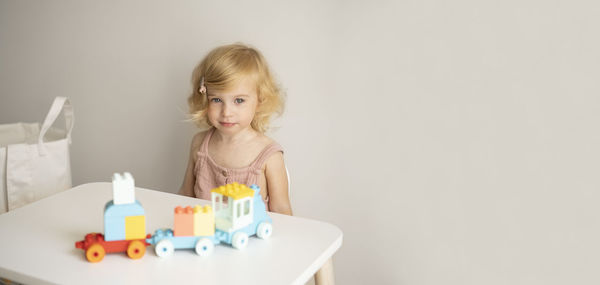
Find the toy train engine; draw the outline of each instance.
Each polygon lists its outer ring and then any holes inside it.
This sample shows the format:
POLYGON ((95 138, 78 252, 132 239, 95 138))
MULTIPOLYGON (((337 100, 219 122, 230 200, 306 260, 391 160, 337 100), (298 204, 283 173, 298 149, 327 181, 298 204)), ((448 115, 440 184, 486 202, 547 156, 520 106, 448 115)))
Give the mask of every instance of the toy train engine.
POLYGON ((128 256, 133 259, 139 259, 145 254, 146 246, 151 245, 145 241, 151 236, 146 234, 145 211, 139 202, 135 200, 135 193, 134 180, 130 173, 125 173, 122 175, 115 173, 112 180, 113 192, 113 200, 109 201, 105 206, 104 213, 104 235, 99 233, 91 233, 86 235, 83 241, 76 242, 75 247, 85 250, 87 260, 91 262, 97 262, 101 261, 106 253, 119 252, 127 252, 128 256))
POLYGON ((243 184, 233 183, 211 190, 211 198, 213 207, 215 211, 215 236, 221 241, 225 243, 230 244, 235 248, 242 249, 247 245, 248 237, 256 234, 259 238, 264 239, 269 238, 272 233, 272 220, 267 214, 266 207, 260 194, 260 188, 254 184, 249 187, 243 184), (224 204, 224 197, 228 197, 228 203, 224 204))

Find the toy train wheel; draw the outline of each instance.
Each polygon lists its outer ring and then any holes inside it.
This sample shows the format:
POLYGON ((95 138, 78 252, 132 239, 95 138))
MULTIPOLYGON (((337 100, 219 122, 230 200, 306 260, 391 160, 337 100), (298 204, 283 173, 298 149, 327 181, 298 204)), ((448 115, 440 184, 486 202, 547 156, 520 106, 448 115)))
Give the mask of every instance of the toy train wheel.
POLYGON ((174 247, 173 243, 169 240, 165 239, 163 239, 156 244, 155 248, 155 252, 157 256, 161 257, 165 257, 171 255, 174 251, 174 247))
POLYGON ((210 256, 214 248, 214 245, 210 239, 206 238, 201 238, 196 244, 195 248, 195 252, 200 256, 210 256))
POLYGON ((129 244, 127 250, 127 255, 132 259, 138 259, 142 257, 145 253, 146 247, 145 248, 145 244, 138 240, 135 240, 130 243, 129 244))
POLYGON ((105 250, 103 246, 97 243, 93 243, 86 251, 86 257, 88 261, 94 263, 99 262, 104 258, 105 254, 105 250))
POLYGON ((246 233, 242 232, 238 232, 234 234, 232 240, 232 246, 237 249, 241 249, 245 248, 248 242, 248 236, 246 233))
POLYGON ((268 239, 271 235, 273 230, 272 229, 272 224, 268 222, 263 222, 259 224, 257 228, 257 236, 262 239, 268 239))

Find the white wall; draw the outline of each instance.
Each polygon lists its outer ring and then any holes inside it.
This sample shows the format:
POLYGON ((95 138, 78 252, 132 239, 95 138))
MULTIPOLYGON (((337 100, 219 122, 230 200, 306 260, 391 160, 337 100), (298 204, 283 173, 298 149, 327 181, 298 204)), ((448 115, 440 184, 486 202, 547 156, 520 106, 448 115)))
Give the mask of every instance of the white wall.
POLYGON ((334 259, 338 284, 426 284, 599 284, 600 257, 599 207, 600 193, 600 91, 600 41, 598 35, 600 5, 592 1, 400 1, 390 2, 342 1, 217 1, 12 1, 0 0, 0 123, 42 120, 54 95, 70 96, 75 107, 76 121, 72 150, 74 182, 108 181, 113 171, 132 171, 138 186, 172 192, 179 188, 194 127, 184 122, 191 69, 210 48, 237 41, 248 42, 262 50, 288 94, 288 107, 272 135, 282 143, 292 175, 293 208, 296 214, 337 224, 345 233, 344 245, 334 259))

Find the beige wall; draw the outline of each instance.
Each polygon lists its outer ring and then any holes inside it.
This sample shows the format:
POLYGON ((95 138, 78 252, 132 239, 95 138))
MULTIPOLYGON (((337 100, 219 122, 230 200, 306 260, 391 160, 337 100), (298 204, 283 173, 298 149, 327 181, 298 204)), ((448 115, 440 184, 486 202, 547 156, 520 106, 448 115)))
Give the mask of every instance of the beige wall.
POLYGON ((191 69, 215 45, 240 41, 251 43, 263 51, 288 94, 288 107, 272 135, 283 144, 292 177, 293 207, 297 215, 328 221, 339 226, 345 233, 344 245, 334 259, 338 284, 402 284, 599 284, 600 257, 600 131, 600 36, 600 6, 592 1, 403 1, 371 3, 364 1, 214 1, 12 1, 0 0, 0 123, 42 120, 54 95, 70 96, 75 107, 76 119, 72 150, 74 182, 108 181, 114 171, 132 171, 138 186, 173 192, 179 188, 194 127, 184 122, 191 69))

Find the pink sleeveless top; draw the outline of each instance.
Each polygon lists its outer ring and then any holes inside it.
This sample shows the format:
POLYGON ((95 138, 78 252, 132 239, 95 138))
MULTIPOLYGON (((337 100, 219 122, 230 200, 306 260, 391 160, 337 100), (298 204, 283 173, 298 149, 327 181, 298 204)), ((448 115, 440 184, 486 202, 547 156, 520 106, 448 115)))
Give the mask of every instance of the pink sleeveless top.
MULTIPOLYGON (((282 146, 274 142, 265 147, 253 162, 249 166, 241 168, 226 168, 219 165, 208 155, 208 144, 215 130, 214 127, 204 138, 197 154, 197 160, 195 164, 194 171, 196 182, 194 186, 194 195, 198 198, 207 200, 211 199, 210 191, 215 188, 223 185, 235 182, 242 183, 248 185, 257 184, 264 164, 271 155, 277 152, 283 152, 282 146)), ((265 204, 268 211, 268 196, 265 204)))

